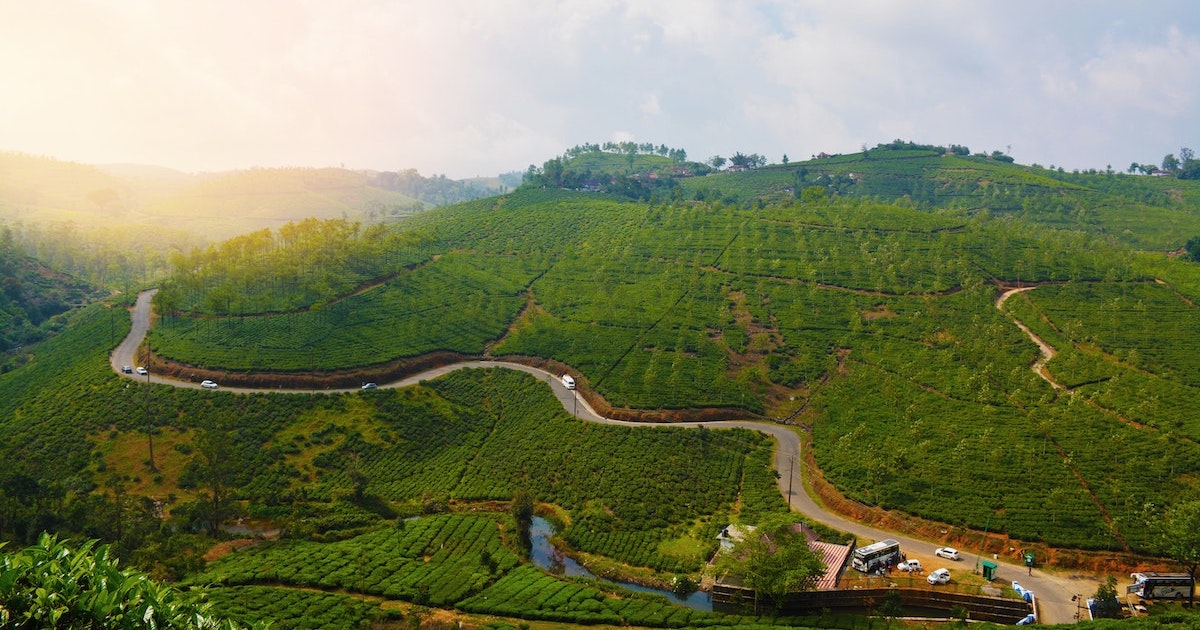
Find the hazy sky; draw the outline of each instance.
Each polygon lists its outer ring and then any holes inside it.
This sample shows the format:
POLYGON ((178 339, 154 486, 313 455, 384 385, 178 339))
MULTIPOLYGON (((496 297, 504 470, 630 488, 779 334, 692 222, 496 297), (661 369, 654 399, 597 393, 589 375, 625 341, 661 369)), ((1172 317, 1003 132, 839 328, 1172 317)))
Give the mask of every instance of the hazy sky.
POLYGON ((820 152, 851 152, 897 138, 935 144, 963 143, 975 151, 1008 150, 1021 163, 1125 170, 1131 161, 1156 162, 1185 145, 1200 150, 1200 6, 1193 0, 1133 2, 1039 0, 760 2, 689 0, 474 1, 188 0, 0 0, 0 148, 88 163, 138 162, 197 172, 259 166, 338 166, 392 170, 409 168, 456 177, 489 175, 539 164, 578 143, 631 139, 685 149, 691 159, 753 151, 777 163, 785 152, 793 161, 820 152))

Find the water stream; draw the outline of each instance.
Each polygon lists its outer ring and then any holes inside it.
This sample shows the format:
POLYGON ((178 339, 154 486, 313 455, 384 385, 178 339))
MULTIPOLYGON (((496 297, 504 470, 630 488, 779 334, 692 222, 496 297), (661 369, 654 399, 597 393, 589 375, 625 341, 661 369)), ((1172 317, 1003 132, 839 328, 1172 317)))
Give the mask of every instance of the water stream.
POLYGON ((594 578, 617 585, 627 590, 664 595, 673 603, 704 611, 712 611, 711 592, 697 591, 682 599, 673 592, 605 578, 598 578, 575 560, 558 551, 549 540, 554 533, 553 526, 544 518, 535 516, 530 527, 530 535, 532 544, 531 559, 534 564, 550 572, 567 576, 576 576, 594 578))

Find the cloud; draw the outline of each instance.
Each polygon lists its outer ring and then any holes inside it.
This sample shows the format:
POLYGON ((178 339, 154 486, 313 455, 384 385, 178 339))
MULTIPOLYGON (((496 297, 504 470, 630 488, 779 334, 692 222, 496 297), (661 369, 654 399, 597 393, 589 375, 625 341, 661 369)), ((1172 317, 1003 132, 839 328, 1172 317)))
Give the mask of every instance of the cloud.
POLYGON ((1017 160, 1085 166, 1150 159, 1200 136, 1200 19, 1185 0, 1164 0, 1150 6, 1104 1, 1081 3, 989 2, 723 2, 712 0, 445 1, 436 3, 363 0, 343 5, 318 0, 182 3, 65 1, 53 3, 3 3, 0 17, 0 147, 93 162, 143 161, 195 171, 262 165, 325 165, 418 170, 466 176, 526 168, 576 144, 620 137, 684 148, 693 156, 756 152, 770 157, 851 150, 900 137, 925 142, 966 144, 980 150, 1014 145, 1017 160))
POLYGON ((657 94, 650 94, 644 99, 639 107, 643 113, 652 116, 657 116, 662 114, 662 110, 657 94))

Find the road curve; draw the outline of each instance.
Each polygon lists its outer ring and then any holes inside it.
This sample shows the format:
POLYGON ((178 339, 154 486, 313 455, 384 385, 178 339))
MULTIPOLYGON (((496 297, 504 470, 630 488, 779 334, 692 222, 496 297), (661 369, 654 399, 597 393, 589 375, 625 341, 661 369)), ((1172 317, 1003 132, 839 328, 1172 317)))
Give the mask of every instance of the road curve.
MULTIPOLYGON (((802 467, 791 465, 801 460, 801 440, 794 428, 760 421, 738 420, 668 423, 645 423, 616 420, 601 416, 576 392, 565 387, 558 376, 532 366, 502 361, 478 360, 457 363, 429 370, 379 387, 408 387, 458 369, 501 367, 525 372, 545 381, 567 412, 588 422, 643 428, 681 427, 740 428, 759 431, 773 437, 777 444, 773 466, 780 473, 778 483, 781 494, 788 498, 792 509, 815 521, 868 540, 896 539, 911 553, 932 557, 937 544, 866 526, 825 511, 803 488, 802 467)), ((1037 570, 1029 575, 1025 567, 1002 560, 992 560, 1000 566, 998 578, 1004 582, 1016 580, 1037 595, 1039 621, 1046 624, 1073 623, 1077 605, 1070 600, 1073 594, 1089 596, 1095 589, 1095 582, 1076 578, 1066 578, 1037 570)), ((119 344, 110 357, 110 364, 118 375, 138 380, 174 386, 198 388, 200 384, 150 375, 145 376, 121 374, 120 366, 136 365, 135 356, 150 326, 150 304, 155 290, 141 292, 131 312, 132 325, 129 335, 119 344)), ((276 389, 224 388, 220 391, 241 393, 289 391, 276 389)), ((326 393, 359 391, 355 389, 321 390, 326 393)), ((312 393, 312 390, 290 390, 296 393, 312 393)), ((970 555, 965 554, 967 563, 971 561, 970 555)))

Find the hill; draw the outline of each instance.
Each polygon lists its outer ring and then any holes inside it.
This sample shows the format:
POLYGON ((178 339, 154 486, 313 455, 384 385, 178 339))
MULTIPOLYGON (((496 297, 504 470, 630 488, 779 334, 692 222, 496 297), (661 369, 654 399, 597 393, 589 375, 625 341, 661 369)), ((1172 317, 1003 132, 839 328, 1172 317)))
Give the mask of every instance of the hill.
POLYGON ((426 178, 411 170, 393 173, 326 168, 268 168, 220 173, 191 174, 155 166, 119 164, 93 166, 16 153, 0 153, 0 222, 11 230, 14 239, 55 267, 100 285, 126 289, 163 275, 169 256, 257 230, 278 228, 307 219, 337 218, 369 224, 392 222, 430 207, 491 195, 504 186, 498 180, 458 181, 437 176, 426 178))
POLYGON ((6 372, 23 362, 26 358, 22 351, 25 347, 35 344, 64 325, 59 316, 73 309, 82 307, 106 293, 89 284, 55 271, 29 256, 15 243, 11 231, 4 229, 0 235, 0 358, 0 372, 6 372))
MULTIPOLYGON (((244 304, 233 319, 221 310, 176 311, 152 332, 152 345, 163 359, 206 368, 235 383, 240 373, 362 378, 361 369, 390 373, 429 353, 545 358, 576 371, 594 406, 624 417, 753 414, 812 424, 816 460, 842 491, 868 504, 1005 532, 1020 539, 1087 548, 1146 549, 1150 543, 1128 494, 1166 501, 1189 486, 1181 472, 1200 460, 1200 426, 1184 411, 1200 399, 1188 348, 1200 347, 1200 331, 1187 323, 1200 290, 1196 265, 1132 247, 1146 242, 1169 250, 1197 221, 1195 183, 1106 174, 1065 176, 986 157, 934 156, 931 151, 878 149, 862 155, 688 178, 652 188, 651 203, 619 196, 529 186, 511 195, 430 211, 400 225, 421 243, 401 250, 412 266, 371 291, 344 293, 301 312, 273 316, 264 305, 244 304), (1057 352, 1044 379, 1031 369, 1039 348, 1017 323, 1040 328, 1057 352), (1121 435, 1122 461, 1139 462, 1126 472, 1113 471, 1106 454, 1088 446, 1101 434, 1121 435), (930 202, 877 200, 914 182, 928 182, 930 202), (1053 507, 1039 502, 1036 489, 1017 490, 1030 475, 1059 490, 1053 507), (944 475, 947 460, 964 469, 972 462, 993 463, 969 478, 944 475), (1005 288, 1039 286, 998 309, 996 299, 1005 288), (1059 213, 1050 203, 1084 204, 1085 212, 1059 213), (815 180, 795 198, 797 171, 815 180), (864 453, 892 453, 888 458, 863 458, 864 453)), ((222 274, 191 270, 165 284, 166 297, 177 283, 220 291, 222 274)))

